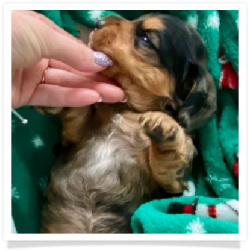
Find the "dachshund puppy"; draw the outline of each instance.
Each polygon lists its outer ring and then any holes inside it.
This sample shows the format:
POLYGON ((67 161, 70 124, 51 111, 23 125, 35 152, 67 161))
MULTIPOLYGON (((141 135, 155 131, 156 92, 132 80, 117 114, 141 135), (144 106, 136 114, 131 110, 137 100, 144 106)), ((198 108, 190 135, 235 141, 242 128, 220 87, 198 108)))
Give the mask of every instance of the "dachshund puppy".
POLYGON ((165 15, 146 15, 132 22, 115 16, 109 16, 97 22, 95 31, 90 34, 90 45, 93 50, 104 52, 113 60, 113 65, 101 73, 114 81, 124 90, 128 98, 126 103, 109 104, 101 103, 81 108, 67 108, 50 110, 50 112, 60 114, 63 123, 62 142, 63 146, 61 154, 56 165, 52 170, 51 178, 46 191, 46 200, 43 211, 42 233, 131 233, 130 219, 134 211, 143 203, 157 197, 157 193, 162 189, 171 194, 177 194, 182 192, 188 187, 185 178, 196 150, 188 133, 206 122, 216 110, 216 97, 212 79, 206 69, 207 63, 205 46, 199 34, 183 22, 173 17, 165 15))

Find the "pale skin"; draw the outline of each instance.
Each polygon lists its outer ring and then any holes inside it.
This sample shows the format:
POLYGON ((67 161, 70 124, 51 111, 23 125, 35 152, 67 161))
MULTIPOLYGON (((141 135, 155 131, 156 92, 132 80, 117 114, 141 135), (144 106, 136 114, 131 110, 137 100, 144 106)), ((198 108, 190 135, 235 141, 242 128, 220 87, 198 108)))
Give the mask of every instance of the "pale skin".
POLYGON ((32 11, 12 11, 12 108, 17 108, 25 105, 58 107, 79 107, 92 104, 101 101, 110 103, 123 101, 125 98, 124 92, 119 88, 113 85, 110 81, 99 74, 105 67, 96 64, 93 55, 93 51, 82 42, 75 38, 42 15, 32 11), (45 75, 45 81, 42 83, 44 71, 49 67, 45 75))

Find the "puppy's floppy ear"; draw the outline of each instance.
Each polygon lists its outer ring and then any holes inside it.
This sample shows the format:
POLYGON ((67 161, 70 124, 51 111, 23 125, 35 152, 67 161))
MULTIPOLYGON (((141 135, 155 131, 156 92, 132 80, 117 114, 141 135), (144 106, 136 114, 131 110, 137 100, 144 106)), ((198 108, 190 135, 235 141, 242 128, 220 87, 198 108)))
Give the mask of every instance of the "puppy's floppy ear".
POLYGON ((190 61, 186 63, 181 81, 176 86, 176 92, 181 101, 185 101, 195 87, 196 87, 197 83, 198 82, 202 79, 205 73, 204 69, 199 65, 196 63, 190 61))
POLYGON ((212 115, 216 110, 216 92, 213 80, 211 76, 204 67, 194 62, 189 62, 186 67, 184 71, 183 79, 182 84, 182 88, 177 89, 177 93, 182 102, 182 104, 180 108, 177 116, 177 120, 181 126, 185 128, 187 132, 189 132, 201 126, 206 122, 207 122, 212 115))

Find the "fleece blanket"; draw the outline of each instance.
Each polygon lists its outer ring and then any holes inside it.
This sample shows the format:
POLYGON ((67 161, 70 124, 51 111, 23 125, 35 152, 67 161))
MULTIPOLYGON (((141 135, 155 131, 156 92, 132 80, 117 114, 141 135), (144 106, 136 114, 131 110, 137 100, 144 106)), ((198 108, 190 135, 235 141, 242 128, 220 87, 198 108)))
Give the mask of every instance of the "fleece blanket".
MULTIPOLYGON (((116 14, 131 20, 145 14, 154 12, 170 14, 180 18, 198 30, 206 44, 208 52, 208 70, 212 74, 217 89, 218 101, 218 110, 212 119, 195 133, 195 143, 199 153, 195 159, 189 181, 189 189, 180 196, 172 198, 152 201, 142 205, 134 214, 131 223, 134 233, 238 233, 238 178, 239 174, 238 151, 238 10, 220 10, 156 11, 124 11, 76 10, 72 11, 44 10, 39 11, 75 37, 79 35, 75 24, 78 23, 93 29, 96 21, 109 14, 116 14)), ((41 219, 41 210, 43 202, 43 193, 47 183, 50 171, 55 161, 55 148, 60 139, 61 124, 56 117, 46 116, 37 113, 30 107, 22 107, 17 110, 19 114, 28 119, 28 123, 24 123, 16 116, 12 114, 12 213, 16 228, 18 233, 38 233, 41 219)))

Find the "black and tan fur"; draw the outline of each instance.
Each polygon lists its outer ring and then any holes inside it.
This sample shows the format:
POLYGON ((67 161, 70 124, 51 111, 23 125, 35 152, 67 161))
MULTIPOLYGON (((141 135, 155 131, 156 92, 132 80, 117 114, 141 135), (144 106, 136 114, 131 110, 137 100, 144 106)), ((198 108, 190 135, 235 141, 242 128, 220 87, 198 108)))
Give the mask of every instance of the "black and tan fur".
POLYGON ((130 218, 134 211, 144 202, 155 198, 159 190, 163 189, 169 193, 175 194, 183 192, 187 187, 185 176, 189 168, 196 150, 188 133, 206 122, 216 110, 216 97, 212 79, 207 70, 206 50, 203 41, 196 31, 179 20, 169 16, 162 15, 152 16, 148 15, 140 18, 132 22, 113 16, 105 18, 101 25, 97 24, 98 29, 93 32, 90 43, 92 49, 106 53, 115 63, 101 73, 114 80, 124 91, 128 97, 127 103, 108 104, 100 103, 86 107, 57 109, 56 113, 60 113, 63 122, 62 151, 57 163, 51 174, 51 179, 46 191, 46 201, 43 212, 43 223, 42 232, 47 233, 131 233, 130 218))

